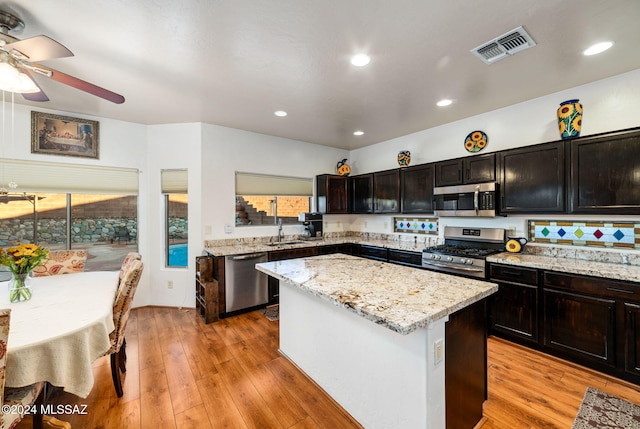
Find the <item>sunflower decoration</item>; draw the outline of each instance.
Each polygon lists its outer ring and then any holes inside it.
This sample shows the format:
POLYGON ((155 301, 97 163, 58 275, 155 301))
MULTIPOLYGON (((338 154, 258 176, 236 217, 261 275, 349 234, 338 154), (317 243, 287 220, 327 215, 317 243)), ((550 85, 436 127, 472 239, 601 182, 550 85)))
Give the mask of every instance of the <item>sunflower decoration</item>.
POLYGON ((563 139, 567 138, 578 137, 581 131, 583 109, 581 104, 578 99, 573 99, 562 102, 557 110, 558 125, 560 134, 563 139))
POLYGON ((466 137, 464 145, 466 150, 473 153, 481 150, 486 146, 488 142, 488 138, 487 134, 482 131, 477 130, 470 133, 466 137))

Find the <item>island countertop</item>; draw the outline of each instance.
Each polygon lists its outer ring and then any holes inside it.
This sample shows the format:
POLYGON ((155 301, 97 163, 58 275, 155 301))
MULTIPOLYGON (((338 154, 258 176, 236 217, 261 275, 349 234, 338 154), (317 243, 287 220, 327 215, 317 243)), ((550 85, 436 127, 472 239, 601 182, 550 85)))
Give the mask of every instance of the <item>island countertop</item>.
POLYGON ((393 331, 405 335, 428 325, 476 302, 498 291, 498 286, 493 283, 408 267, 341 254, 331 254, 306 258, 290 259, 256 264, 256 269, 280 280, 287 281, 301 289, 344 308, 393 331))

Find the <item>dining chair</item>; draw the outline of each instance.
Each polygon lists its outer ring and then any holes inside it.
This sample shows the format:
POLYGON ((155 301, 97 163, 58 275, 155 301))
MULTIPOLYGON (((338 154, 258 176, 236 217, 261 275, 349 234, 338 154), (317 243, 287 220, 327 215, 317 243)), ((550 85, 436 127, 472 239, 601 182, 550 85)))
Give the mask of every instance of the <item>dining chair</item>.
POLYGON ((85 249, 79 249, 75 250, 65 250, 51 251, 49 254, 48 259, 44 264, 34 268, 33 273, 34 277, 74 273, 80 272, 84 271, 85 265, 88 255, 88 251, 85 249))
POLYGON ((121 373, 126 372, 126 347, 125 332, 133 298, 143 270, 144 265, 140 260, 134 259, 129 263, 119 284, 113 307, 113 317, 115 328, 110 335, 110 339, 111 347, 103 356, 110 355, 110 360, 113 383, 118 397, 123 397, 123 392, 121 378, 121 373))
POLYGON ((129 252, 125 257, 121 265, 119 276, 119 281, 121 281, 123 277, 125 272, 131 263, 135 260, 141 260, 142 257, 140 253, 134 252, 129 252))
POLYGON ((12 408, 23 409, 27 407, 35 406, 36 412, 31 414, 33 419, 32 427, 38 429, 42 429, 43 417, 40 411, 41 406, 44 402, 44 382, 39 382, 25 387, 13 388, 4 387, 7 356, 7 345, 9 333, 11 309, 1 309, 0 314, 0 402, 3 408, 0 412, 0 427, 10 429, 15 428, 24 417, 24 413, 5 413, 3 412, 7 407, 12 408))

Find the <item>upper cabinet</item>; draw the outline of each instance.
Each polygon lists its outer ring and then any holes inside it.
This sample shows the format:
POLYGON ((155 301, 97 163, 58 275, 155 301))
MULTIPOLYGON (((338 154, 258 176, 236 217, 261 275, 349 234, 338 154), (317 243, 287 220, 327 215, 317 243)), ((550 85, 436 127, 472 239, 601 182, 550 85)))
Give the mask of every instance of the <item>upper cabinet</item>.
POLYGON ((400 213, 400 174, 398 169, 372 173, 374 177, 373 183, 374 189, 374 213, 400 213))
POLYGON ((350 178, 351 186, 351 213, 373 213, 373 173, 368 174, 358 175, 350 178))
POLYGON ((401 201, 401 212, 414 214, 427 213, 433 213, 433 198, 434 176, 434 163, 426 164, 403 168, 400 171, 401 201))
POLYGON ((570 187, 570 209, 572 213, 585 213, 638 214, 640 209, 640 131, 636 130, 570 141, 570 164, 571 168, 570 187))
POLYGON ((463 158, 459 158, 435 163, 435 186, 439 187, 444 186, 451 186, 474 183, 493 182, 496 178, 496 162, 495 152, 483 155, 476 155, 463 158))
POLYGON ((556 213, 565 211, 565 172, 564 141, 542 144, 498 152, 501 171, 500 190, 501 214, 516 213, 556 213))
POLYGON ((316 177, 316 193, 317 197, 316 204, 317 211, 320 213, 333 214, 338 214, 349 213, 349 204, 348 177, 333 175, 320 175, 316 177))

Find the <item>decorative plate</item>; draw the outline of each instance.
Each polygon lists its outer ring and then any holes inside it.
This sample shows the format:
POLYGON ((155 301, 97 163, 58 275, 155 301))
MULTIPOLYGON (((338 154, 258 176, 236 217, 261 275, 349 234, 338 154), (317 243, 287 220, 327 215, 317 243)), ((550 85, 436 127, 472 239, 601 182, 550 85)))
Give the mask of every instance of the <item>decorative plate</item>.
POLYGON ((465 140, 464 145, 466 150, 473 153, 478 152, 486 146, 488 142, 488 138, 487 134, 480 130, 476 130, 468 134, 465 140))

